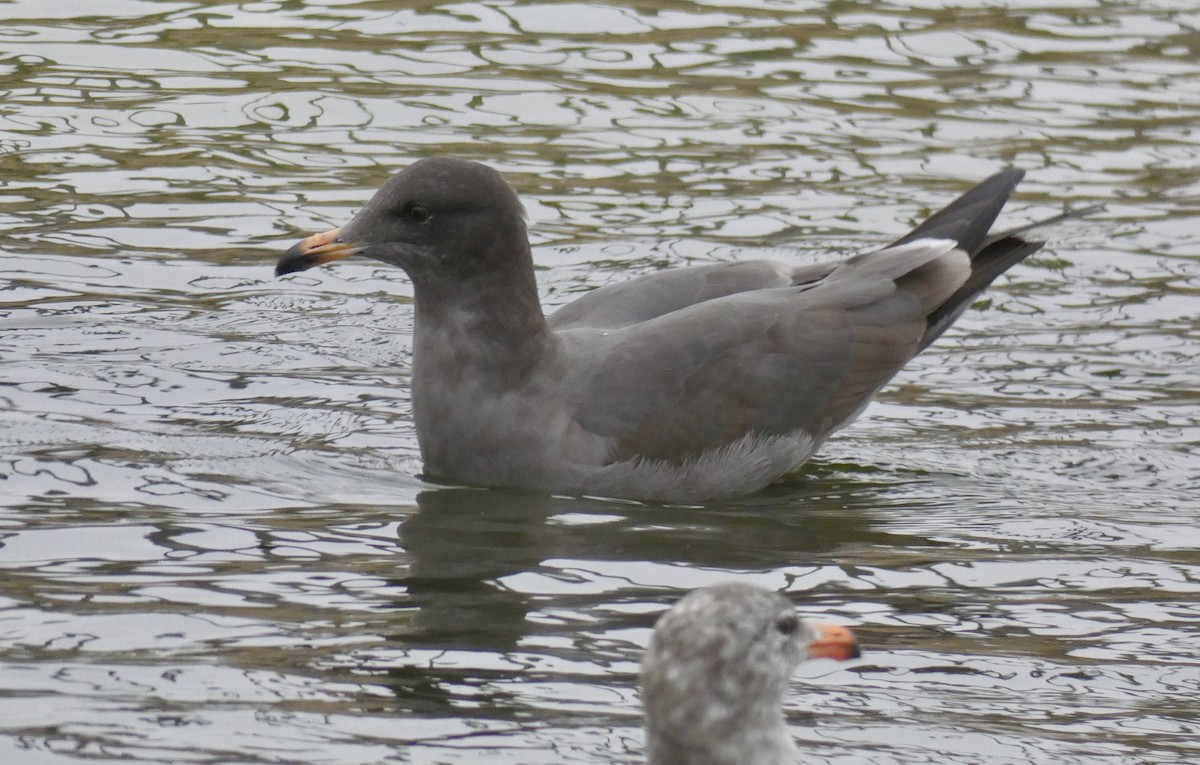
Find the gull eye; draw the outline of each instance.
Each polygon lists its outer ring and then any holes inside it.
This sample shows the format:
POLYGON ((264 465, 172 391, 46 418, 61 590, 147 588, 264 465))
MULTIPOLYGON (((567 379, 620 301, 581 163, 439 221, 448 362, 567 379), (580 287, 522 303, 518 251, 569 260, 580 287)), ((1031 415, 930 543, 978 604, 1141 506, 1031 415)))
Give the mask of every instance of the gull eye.
POLYGON ((779 633, 790 636, 796 632, 799 625, 797 617, 793 615, 779 617, 775 624, 775 628, 779 633))
POLYGON ((413 204, 407 209, 406 214, 409 220, 418 224, 423 224, 429 221, 433 217, 425 206, 418 204, 413 204))

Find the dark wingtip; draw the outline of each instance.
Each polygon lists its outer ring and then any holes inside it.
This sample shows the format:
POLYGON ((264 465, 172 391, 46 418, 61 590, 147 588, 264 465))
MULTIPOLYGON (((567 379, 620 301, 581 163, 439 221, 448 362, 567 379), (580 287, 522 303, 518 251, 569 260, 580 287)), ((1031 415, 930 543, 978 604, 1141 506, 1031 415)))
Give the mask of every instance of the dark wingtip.
POLYGON ((1105 211, 1105 207, 1102 203, 1068 211, 1052 217, 992 234, 984 241, 984 249, 993 244, 1009 238, 1015 238, 1025 242, 1035 243, 1039 242, 1038 234, 1041 230, 1053 227, 1061 223, 1083 218, 1105 211))
POLYGON ((892 247, 923 238, 947 238, 958 242, 961 249, 973 254, 980 248, 1001 209, 1025 174, 1022 168, 1010 167, 993 174, 932 215, 908 234, 892 243, 892 247))

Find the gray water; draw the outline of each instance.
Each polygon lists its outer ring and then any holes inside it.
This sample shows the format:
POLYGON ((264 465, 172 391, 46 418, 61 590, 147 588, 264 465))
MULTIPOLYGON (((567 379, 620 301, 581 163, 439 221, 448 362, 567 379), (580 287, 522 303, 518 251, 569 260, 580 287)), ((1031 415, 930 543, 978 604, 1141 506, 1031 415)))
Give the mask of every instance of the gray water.
POLYGON ((1018 3, 688 2, 206 2, 16 0, 0 4, 0 763, 635 763, 643 756, 635 670, 655 617, 690 587, 735 578, 786 591, 802 612, 854 625, 867 652, 860 662, 803 666, 787 698, 787 717, 808 761, 822 763, 1194 763, 1200 760, 1200 461, 1197 390, 1200 385, 1200 7, 1190 0, 1026 0, 1018 3), (1004 219, 1014 224, 1092 203, 1108 209, 1011 272, 791 484, 736 501, 691 509, 449 488, 423 483, 408 401, 412 290, 400 271, 362 260, 275 280, 273 260, 300 236, 345 222, 393 170, 441 152, 485 161, 508 175, 528 208, 544 299, 551 306, 598 285, 671 266, 765 255, 801 263, 882 244, 990 172, 1012 163, 1030 171, 1004 219))

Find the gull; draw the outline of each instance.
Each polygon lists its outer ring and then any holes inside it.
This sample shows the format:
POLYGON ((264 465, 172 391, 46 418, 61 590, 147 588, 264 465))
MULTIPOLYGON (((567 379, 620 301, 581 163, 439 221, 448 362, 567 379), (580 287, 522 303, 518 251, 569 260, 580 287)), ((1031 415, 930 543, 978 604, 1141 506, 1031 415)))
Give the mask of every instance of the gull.
POLYGON ((787 598, 756 586, 733 582, 703 588, 689 593, 657 621, 641 668, 649 765, 792 765, 799 761, 799 753, 785 725, 781 706, 790 675, 799 663, 821 657, 843 661, 861 656, 854 635, 844 627, 799 618, 787 598))
POLYGON ((913 357, 941 335, 996 277, 1043 246, 1034 230, 1096 209, 1078 210, 1027 226, 991 233, 993 223, 1024 172, 1010 168, 989 177, 893 243, 838 261, 799 266, 761 259, 669 269, 593 290, 546 317, 540 304, 522 205, 501 174, 481 163, 431 156, 395 173, 346 226, 310 236, 292 247, 278 260, 277 276, 358 254, 403 268, 413 283, 415 308, 411 403, 426 477, 463 484, 676 503, 696 503, 750 494, 797 471, 829 436, 855 419, 884 385, 913 357))

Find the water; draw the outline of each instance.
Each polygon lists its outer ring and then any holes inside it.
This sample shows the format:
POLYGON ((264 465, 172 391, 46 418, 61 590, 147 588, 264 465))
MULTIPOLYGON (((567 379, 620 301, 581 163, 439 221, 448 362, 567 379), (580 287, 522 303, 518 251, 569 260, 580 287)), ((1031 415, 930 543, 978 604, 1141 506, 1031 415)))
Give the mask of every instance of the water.
POLYGON ((827 763, 1192 763, 1200 759, 1200 531, 1197 318, 1200 314, 1200 16, 1193 2, 835 3, 776 1, 596 3, 204 2, 18 0, 0 5, 0 684, 0 761, 7 763, 444 763, 639 762, 642 748, 635 669, 655 617, 686 589, 732 577, 787 591, 803 612, 855 625, 867 652, 861 663, 803 667, 785 710, 808 761, 827 763), (1095 202, 1108 210, 1014 271, 913 365, 789 487, 698 509, 443 488, 422 482, 408 399, 412 291, 399 271, 363 260, 276 281, 273 260, 299 236, 343 222, 394 169, 441 151, 484 161, 508 174, 529 211, 546 303, 659 267, 763 255, 801 262, 883 243, 975 181, 1007 163, 1030 170, 1005 220, 1017 223, 1095 202))

